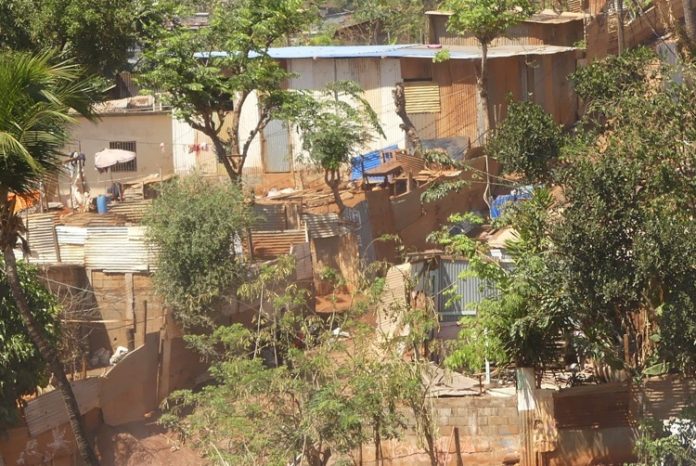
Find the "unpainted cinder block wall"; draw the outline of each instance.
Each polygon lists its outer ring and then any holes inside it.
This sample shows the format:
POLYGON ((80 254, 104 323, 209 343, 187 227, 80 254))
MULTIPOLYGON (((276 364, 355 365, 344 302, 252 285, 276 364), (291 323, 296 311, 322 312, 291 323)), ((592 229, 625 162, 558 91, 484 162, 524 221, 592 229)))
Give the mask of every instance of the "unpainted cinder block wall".
MULTIPOLYGON (((519 450, 519 432, 516 396, 502 397, 483 395, 479 396, 447 397, 434 400, 435 421, 439 427, 439 435, 437 439, 438 463, 444 466, 458 466, 457 455, 465 465, 501 465, 506 457, 517 455, 519 450)), ((413 423, 407 433, 399 440, 383 442, 383 454, 386 464, 397 466, 430 466, 430 461, 415 432, 413 423)), ((363 465, 374 465, 374 449, 366 445, 363 449, 363 465)))

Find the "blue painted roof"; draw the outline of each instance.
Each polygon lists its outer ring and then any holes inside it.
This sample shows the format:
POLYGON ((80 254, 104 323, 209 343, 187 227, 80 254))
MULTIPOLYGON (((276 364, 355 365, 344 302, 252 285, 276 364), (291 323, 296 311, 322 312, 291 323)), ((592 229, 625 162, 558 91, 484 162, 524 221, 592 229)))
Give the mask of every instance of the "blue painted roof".
MULTIPOLYGON (((432 46, 417 44, 398 44, 394 45, 300 46, 268 48, 268 56, 277 59, 321 59, 344 58, 421 58, 432 59, 441 50, 445 49, 449 51, 450 59, 479 59, 481 55, 479 47, 475 46, 432 46)), ((559 53, 574 50, 574 47, 568 47, 544 45, 539 46, 517 45, 506 45, 489 48, 489 58, 528 55, 541 55, 559 53)), ((212 52, 199 52, 194 55, 199 58, 228 56, 227 52, 214 51, 212 52)))

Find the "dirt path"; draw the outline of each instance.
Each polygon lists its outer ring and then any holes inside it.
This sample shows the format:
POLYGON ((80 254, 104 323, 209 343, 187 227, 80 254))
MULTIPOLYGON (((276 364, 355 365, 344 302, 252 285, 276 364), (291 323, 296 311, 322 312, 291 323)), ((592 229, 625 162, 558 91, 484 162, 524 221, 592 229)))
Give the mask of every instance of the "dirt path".
POLYGON ((209 464, 205 459, 201 458, 197 452, 177 440, 175 435, 167 432, 154 421, 144 421, 116 427, 102 426, 97 433, 97 444, 102 466, 203 466, 209 464))

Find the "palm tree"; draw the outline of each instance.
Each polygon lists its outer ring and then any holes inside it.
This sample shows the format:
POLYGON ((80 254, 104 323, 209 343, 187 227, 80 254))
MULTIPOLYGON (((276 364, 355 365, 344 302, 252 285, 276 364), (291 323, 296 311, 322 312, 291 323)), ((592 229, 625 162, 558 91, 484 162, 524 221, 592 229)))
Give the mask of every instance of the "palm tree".
POLYGON ((0 153, 0 246, 4 257, 6 277, 27 332, 41 356, 45 360, 56 379, 66 405, 70 423, 81 457, 90 466, 99 464, 85 434, 76 400, 55 348, 49 344, 43 330, 34 317, 19 279, 14 249, 19 241, 25 244, 21 236, 25 229, 20 218, 14 213, 16 198, 35 190, 43 175, 57 167, 61 150, 68 138, 68 126, 73 119, 68 112, 71 108, 83 115, 91 118, 90 108, 97 93, 95 87, 87 80, 82 78, 80 66, 65 61, 59 62, 54 53, 45 53, 34 56, 25 53, 1 52, 0 57, 0 153))

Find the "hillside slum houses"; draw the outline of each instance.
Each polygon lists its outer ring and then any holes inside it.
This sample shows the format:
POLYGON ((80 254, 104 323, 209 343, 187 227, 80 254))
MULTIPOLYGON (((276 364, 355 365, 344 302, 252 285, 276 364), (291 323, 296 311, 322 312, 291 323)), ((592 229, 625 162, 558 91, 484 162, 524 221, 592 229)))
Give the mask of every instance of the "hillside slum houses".
MULTIPOLYGON (((455 212, 472 211, 488 215, 488 202, 484 197, 486 169, 496 176, 500 171, 496 161, 485 162, 478 149, 480 128, 476 112, 476 75, 481 57, 479 48, 467 42, 449 44, 441 24, 447 13, 429 12, 431 44, 272 47, 268 53, 294 75, 287 82, 287 89, 318 91, 334 80, 354 80, 363 88, 366 98, 378 115, 384 134, 365 147, 362 156, 354 158, 339 192, 346 208, 341 215, 320 175, 302 161, 300 135, 285 121, 272 120, 252 142, 243 173, 244 184, 255 192, 254 208, 260 220, 253 226, 242 249, 250 261, 267 261, 292 252, 302 259, 302 279, 312 281, 319 307, 331 287, 320 279, 320 271, 328 267, 339 271, 346 281, 344 293, 355 291, 365 264, 375 261, 399 261, 396 243, 380 240, 387 235, 398 236, 401 249, 418 252, 432 247, 426 238, 455 212), (404 89, 405 109, 426 149, 440 149, 462 165, 458 169, 444 169, 412 154, 392 95, 398 86, 404 89), (424 194, 439 182, 465 180, 466 188, 448 193, 436 201, 424 202, 424 194), (451 59, 436 64, 433 59, 442 47, 448 47, 451 59)), ((151 96, 140 96, 105 102, 95 109, 101 118, 94 123, 78 117, 66 152, 72 154, 60 176, 48 183, 37 213, 26 214, 32 256, 26 260, 48 266, 84 268, 79 286, 108 287, 107 294, 125 294, 127 306, 102 314, 100 345, 112 352, 117 346, 133 347, 134 336, 120 322, 137 322, 144 306, 136 281, 147 282, 153 270, 153 251, 148 249, 140 221, 160 182, 194 172, 213 177, 225 177, 208 138, 174 116, 173 111, 151 96), (48 211, 47 200, 64 207, 65 211, 48 211), (101 195, 110 200, 108 207, 94 201, 101 195)), ((544 14, 532 18, 515 33, 519 39, 490 47, 489 96, 496 122, 504 118, 508 98, 538 102, 561 124, 569 125, 577 121, 577 99, 567 78, 582 59, 582 52, 569 45, 579 32, 577 14, 556 15, 555 20, 544 14)), ((256 96, 252 94, 242 108, 240 135, 258 123, 256 96)), ((155 297, 148 295, 148 319, 164 319, 164 312, 155 297)), ((494 185, 491 196, 508 195, 509 189, 494 185)))
MULTIPOLYGON (((434 337, 446 340, 456 337, 460 318, 475 315, 475 303, 494 293, 480 279, 466 276, 467 261, 445 254, 428 241, 429 234, 447 224, 450 214, 469 211, 494 219, 508 203, 525 199, 525 193, 496 183, 485 200, 485 174, 500 175, 500 165, 481 156, 477 107, 476 76, 482 55, 471 37, 453 37, 445 28, 448 12, 427 12, 427 44, 271 47, 268 54, 294 75, 286 83, 288 89, 317 91, 335 80, 357 81, 385 131, 347 165, 339 194, 346 208, 341 213, 321 175, 305 164, 298 133, 286 122, 273 119, 251 143, 243 174, 244 185, 254 191, 253 208, 258 219, 239 249, 246 259, 257 264, 291 253, 296 259, 295 279, 313 292, 317 312, 346 310, 368 263, 388 261, 385 288, 376 311, 376 325, 386 336, 407 332, 399 311, 431 303, 441 323, 434 337), (426 149, 444 151, 458 163, 456 168, 438 166, 414 154, 395 106, 394 91, 403 88, 405 111, 426 149), (423 195, 436 185, 447 181, 465 181, 464 187, 428 202, 423 195), (337 270, 346 282, 339 290, 321 278, 326 267, 337 270), (436 64, 433 59, 445 47, 451 59, 436 64)), ((41 267, 43 279, 66 307, 65 321, 87 353, 74 364, 75 389, 87 424, 121 425, 142 418, 175 389, 197 386, 206 375, 200 360, 185 344, 182 333, 153 289, 152 279, 157 251, 148 243, 141 221, 162 182, 195 172, 214 178, 226 176, 208 139, 179 119, 155 97, 135 96, 106 102, 95 109, 101 118, 94 123, 78 116, 65 152, 71 154, 59 175, 46 180, 42 191, 20 203, 31 253, 25 256, 19 247, 16 255, 41 267), (122 362, 109 368, 109 354, 126 350, 122 362)), ((561 125, 572 125, 578 119, 578 102, 567 77, 585 62, 615 52, 616 16, 610 1, 570 1, 566 13, 542 12, 514 27, 490 47, 488 92, 495 124, 505 117, 508 99, 530 100, 542 106, 561 125)), ((629 430, 627 417, 642 395, 614 384, 605 389, 568 394, 539 390, 535 426, 539 426, 540 452, 549 452, 546 464, 563 464, 567 455, 590 460, 605 454, 616 429, 629 430), (591 410, 577 410, 576 406, 597 406, 591 410)), ((490 399, 439 400, 437 406, 444 451, 449 451, 453 428, 464 428, 461 448, 476 464, 499 464, 519 447, 517 400, 502 391, 490 399), (459 410, 472 414, 475 424, 464 426, 459 410)), ((66 424, 66 416, 55 391, 30 402, 26 410, 27 428, 0 441, 0 454, 17 459, 31 441, 49 448, 57 427, 66 424)), ((658 2, 638 15, 628 15, 624 24, 627 47, 646 41, 663 26, 651 27, 667 6, 658 2)), ((515 232, 460 224, 451 231, 487 242, 492 259, 512 267, 504 244, 515 232)), ((242 109, 240 134, 246 134, 258 123, 257 98, 252 93, 242 109)), ((226 322, 251 323, 254 308, 234 302, 223 312, 226 322)), ((631 455, 629 443, 613 449, 612 461, 622 462, 631 455)), ((467 380, 459 393, 480 396, 482 388, 467 380)), ((654 395, 656 410, 670 411, 654 395)), ((136 94, 129 80, 128 93, 136 94)))

